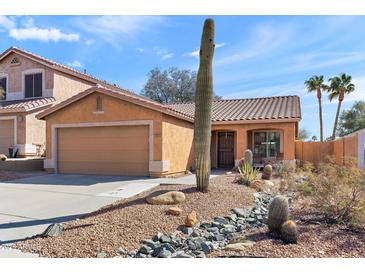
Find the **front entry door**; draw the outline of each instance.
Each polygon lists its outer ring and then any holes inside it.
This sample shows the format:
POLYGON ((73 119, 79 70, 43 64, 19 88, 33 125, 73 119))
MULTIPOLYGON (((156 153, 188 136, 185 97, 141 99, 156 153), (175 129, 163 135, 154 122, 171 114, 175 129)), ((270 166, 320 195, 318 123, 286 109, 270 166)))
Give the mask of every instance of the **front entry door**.
POLYGON ((234 165, 234 133, 232 132, 218 132, 218 167, 221 168, 232 168, 234 165))

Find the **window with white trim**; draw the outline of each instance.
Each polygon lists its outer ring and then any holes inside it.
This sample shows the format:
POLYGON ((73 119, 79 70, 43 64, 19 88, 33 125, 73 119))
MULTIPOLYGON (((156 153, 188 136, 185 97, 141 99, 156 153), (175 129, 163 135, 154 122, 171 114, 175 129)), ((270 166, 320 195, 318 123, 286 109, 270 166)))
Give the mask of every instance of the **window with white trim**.
POLYGON ((1 77, 0 75, 0 100, 6 100, 7 86, 7 77, 1 77))
POLYGON ((42 97, 43 90, 43 74, 41 73, 35 73, 33 74, 25 74, 24 77, 24 89, 25 95, 24 93, 25 98, 42 97))

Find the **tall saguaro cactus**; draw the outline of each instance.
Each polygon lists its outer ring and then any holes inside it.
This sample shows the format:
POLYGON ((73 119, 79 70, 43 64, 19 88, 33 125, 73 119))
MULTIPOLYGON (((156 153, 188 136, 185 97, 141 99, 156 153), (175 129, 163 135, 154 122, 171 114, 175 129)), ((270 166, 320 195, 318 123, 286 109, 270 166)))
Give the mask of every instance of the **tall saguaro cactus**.
POLYGON ((212 64, 214 52, 214 21, 211 19, 206 19, 204 23, 203 34, 202 33, 200 52, 200 61, 196 84, 195 106, 194 131, 195 158, 196 170, 196 177, 197 189, 202 192, 208 191, 211 163, 210 156, 211 134, 211 115, 213 92, 212 64))

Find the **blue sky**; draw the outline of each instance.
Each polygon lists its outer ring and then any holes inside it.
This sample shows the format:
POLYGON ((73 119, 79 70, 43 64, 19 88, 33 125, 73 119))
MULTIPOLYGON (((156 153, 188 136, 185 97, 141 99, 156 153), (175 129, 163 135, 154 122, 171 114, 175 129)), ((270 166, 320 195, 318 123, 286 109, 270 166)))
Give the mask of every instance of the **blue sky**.
MULTIPOLYGON (((365 17, 361 16, 215 16, 216 32, 216 49, 214 59, 214 91, 225 98, 244 98, 293 94, 301 96, 302 108, 302 118, 301 127, 308 129, 312 135, 318 135, 318 109, 315 95, 306 93, 304 81, 314 74, 324 75, 326 79, 342 72, 352 74, 356 89, 354 94, 346 98, 342 109, 350 107, 355 100, 365 99, 365 17)), ((198 64, 197 51, 199 47, 202 25, 206 16, 44 16, 0 16, 0 50, 2 51, 13 45, 26 49, 38 54, 81 70, 86 69, 88 73, 139 93, 146 81, 148 72, 155 67, 163 69, 173 66, 180 68, 197 70, 198 64)), ((336 103, 330 103, 324 96, 324 113, 325 137, 329 137, 333 125, 336 103)))

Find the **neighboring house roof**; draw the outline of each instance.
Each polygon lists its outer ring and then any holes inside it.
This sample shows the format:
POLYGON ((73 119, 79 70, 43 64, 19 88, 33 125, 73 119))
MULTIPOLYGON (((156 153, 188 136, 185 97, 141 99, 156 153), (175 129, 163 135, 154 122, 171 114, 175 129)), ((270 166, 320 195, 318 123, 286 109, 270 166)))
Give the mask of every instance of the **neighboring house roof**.
MULTIPOLYGON (((229 121, 246 121, 250 120, 254 121, 261 120, 269 120, 294 119, 301 120, 300 99, 298 96, 278 96, 276 97, 269 97, 245 99, 219 100, 214 100, 212 106, 212 122, 229 121)), ((193 118, 194 117, 195 105, 194 103, 182 103, 169 105, 168 107, 193 118)))
POLYGON ((0 113, 13 112, 25 112, 37 109, 46 106, 51 105, 56 101, 54 97, 46 97, 44 98, 26 99, 22 100, 2 101, 0 101, 0 113))
POLYGON ((57 104, 50 108, 40 113, 36 117, 39 119, 43 119, 47 116, 75 102, 87 96, 92 93, 97 92, 101 93, 124 100, 144 107, 158 111, 192 122, 194 120, 187 115, 183 113, 178 112, 166 106, 154 101, 150 100, 145 100, 144 97, 138 96, 131 96, 130 94, 126 94, 120 91, 106 88, 99 85, 88 89, 57 104))
POLYGON ((79 71, 72 68, 56 62, 46 58, 33 53, 26 50, 15 47, 10 47, 1 54, 0 55, 0 61, 10 54, 15 53, 30 59, 34 61, 42 64, 50 68, 73 76, 90 82, 94 84, 99 84, 105 87, 110 89, 117 90, 133 97, 137 97, 141 100, 143 100, 147 102, 156 103, 155 101, 139 95, 135 93, 124 88, 122 88, 115 84, 97 78, 88 74, 79 71))

